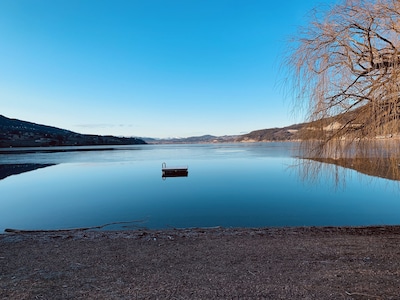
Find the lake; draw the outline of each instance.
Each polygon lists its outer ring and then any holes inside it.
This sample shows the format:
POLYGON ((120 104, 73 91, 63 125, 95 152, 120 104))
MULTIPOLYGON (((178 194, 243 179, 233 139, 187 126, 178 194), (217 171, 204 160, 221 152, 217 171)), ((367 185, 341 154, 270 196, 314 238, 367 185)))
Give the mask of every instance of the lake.
POLYGON ((189 145, 145 145, 102 147, 91 147, 88 151, 35 152, 0 154, 0 165, 3 171, 0 183, 0 233, 6 228, 27 229, 55 229, 97 226, 110 223, 125 222, 107 226, 101 229, 123 229, 146 228, 152 229, 173 228, 205 227, 328 226, 392 225, 400 223, 400 211, 399 182, 363 175, 353 170, 346 170, 346 182, 337 186, 329 168, 319 173, 316 178, 304 179, 292 152, 297 143, 280 143, 209 144, 189 145), (163 161, 169 166, 188 166, 188 176, 161 178, 161 168, 163 161))

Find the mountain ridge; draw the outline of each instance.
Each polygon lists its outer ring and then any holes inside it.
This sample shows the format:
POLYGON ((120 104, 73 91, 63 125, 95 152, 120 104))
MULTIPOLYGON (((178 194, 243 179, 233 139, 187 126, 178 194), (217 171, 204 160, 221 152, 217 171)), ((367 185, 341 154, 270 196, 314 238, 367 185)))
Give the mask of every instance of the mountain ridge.
POLYGON ((222 136, 206 135, 181 138, 159 139, 147 137, 133 137, 129 138, 125 137, 106 136, 83 134, 76 133, 72 131, 51 126, 10 118, 0 115, 0 147, 4 148, 9 147, 25 147, 66 146, 112 145, 147 144, 168 144, 201 143, 218 143, 241 142, 259 142, 282 141, 290 141, 299 139, 297 133, 305 124, 298 124, 282 127, 254 130, 249 133, 240 135, 226 135, 222 136))
POLYGON ((251 131, 250 133, 239 135, 229 135, 219 136, 209 135, 195 136, 183 138, 156 139, 152 138, 143 138, 147 143, 152 144, 172 144, 195 143, 224 143, 247 142, 261 142, 284 141, 293 141, 299 139, 298 135, 298 131, 304 127, 305 123, 297 124, 284 127, 279 127, 267 129, 262 129, 251 131))
POLYGON ((10 118, 0 115, 0 147, 4 148, 9 147, 34 147, 57 146, 81 146, 104 145, 121 145, 142 144, 146 144, 146 142, 138 138, 127 138, 111 136, 106 136, 83 134, 76 133, 72 131, 51 126, 10 118))

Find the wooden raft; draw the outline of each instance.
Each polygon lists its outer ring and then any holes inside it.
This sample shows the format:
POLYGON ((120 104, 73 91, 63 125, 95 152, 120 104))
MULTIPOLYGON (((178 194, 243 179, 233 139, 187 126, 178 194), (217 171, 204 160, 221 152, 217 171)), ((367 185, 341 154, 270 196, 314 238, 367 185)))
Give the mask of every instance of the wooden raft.
POLYGON ((175 167, 167 167, 165 161, 162 165, 162 178, 171 177, 187 177, 188 175, 188 168, 187 166, 175 167))

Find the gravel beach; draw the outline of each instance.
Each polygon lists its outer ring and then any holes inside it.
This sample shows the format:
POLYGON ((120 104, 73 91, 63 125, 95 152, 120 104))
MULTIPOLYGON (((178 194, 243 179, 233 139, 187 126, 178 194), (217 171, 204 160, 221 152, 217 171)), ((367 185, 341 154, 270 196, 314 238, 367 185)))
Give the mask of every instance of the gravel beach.
POLYGON ((377 226, 373 227, 317 227, 283 228, 225 228, 118 231, 57 231, 22 233, 8 233, 0 235, 0 299, 7 299, 400 299, 400 226, 377 226))

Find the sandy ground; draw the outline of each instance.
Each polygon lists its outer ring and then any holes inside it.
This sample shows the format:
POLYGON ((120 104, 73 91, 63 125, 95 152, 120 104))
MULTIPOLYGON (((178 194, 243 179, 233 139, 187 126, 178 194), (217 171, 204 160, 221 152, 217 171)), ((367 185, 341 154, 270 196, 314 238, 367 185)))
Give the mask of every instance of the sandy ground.
POLYGON ((400 299, 400 227, 386 227, 345 228, 327 227, 244 229, 228 229, 224 228, 151 231, 85 231, 0 234, 0 299, 400 299))

